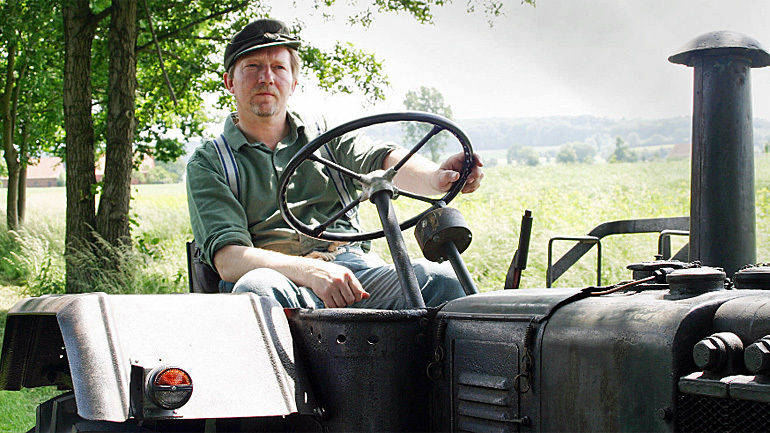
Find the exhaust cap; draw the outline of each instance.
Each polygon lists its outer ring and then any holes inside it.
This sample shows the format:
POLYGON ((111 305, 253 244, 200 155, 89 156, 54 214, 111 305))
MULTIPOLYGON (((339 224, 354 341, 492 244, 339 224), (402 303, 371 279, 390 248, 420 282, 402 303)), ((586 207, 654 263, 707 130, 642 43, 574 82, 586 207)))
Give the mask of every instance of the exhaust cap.
POLYGON ((677 53, 670 56, 668 60, 673 63, 694 67, 697 58, 706 55, 736 55, 748 58, 753 68, 765 67, 770 65, 770 55, 757 40, 741 33, 726 30, 707 33, 692 40, 679 49, 677 53))

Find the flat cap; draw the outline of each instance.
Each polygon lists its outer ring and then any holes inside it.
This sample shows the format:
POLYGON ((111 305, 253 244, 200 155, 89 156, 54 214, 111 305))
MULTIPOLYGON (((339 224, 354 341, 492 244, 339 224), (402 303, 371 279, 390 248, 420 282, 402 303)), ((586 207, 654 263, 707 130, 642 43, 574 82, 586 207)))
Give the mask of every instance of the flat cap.
POLYGON ((252 22, 235 34, 225 50, 224 62, 225 70, 229 70, 238 58, 243 55, 261 48, 283 45, 296 50, 301 44, 298 39, 290 35, 288 27, 282 21, 271 19, 261 19, 252 22))

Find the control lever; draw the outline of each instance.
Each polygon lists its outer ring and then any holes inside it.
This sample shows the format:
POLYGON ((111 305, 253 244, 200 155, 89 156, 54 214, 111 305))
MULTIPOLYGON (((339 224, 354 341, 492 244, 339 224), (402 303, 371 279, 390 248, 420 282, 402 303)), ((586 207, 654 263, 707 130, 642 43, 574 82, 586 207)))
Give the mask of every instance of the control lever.
POLYGON ((506 276, 504 287, 506 289, 519 289, 521 273, 526 268, 530 240, 531 230, 533 218, 530 210, 525 210, 521 222, 520 234, 518 247, 514 255, 506 276))

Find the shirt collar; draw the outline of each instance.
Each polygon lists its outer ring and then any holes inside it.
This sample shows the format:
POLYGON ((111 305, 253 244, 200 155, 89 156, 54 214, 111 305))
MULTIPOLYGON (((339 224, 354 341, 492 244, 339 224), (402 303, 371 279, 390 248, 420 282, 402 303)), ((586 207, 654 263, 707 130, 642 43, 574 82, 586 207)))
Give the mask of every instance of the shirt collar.
MULTIPOLYGON (((238 151, 244 145, 250 144, 241 130, 236 125, 238 121, 238 113, 234 112, 227 116, 223 130, 225 139, 228 145, 234 150, 238 151)), ((300 117, 294 113, 287 111, 287 119, 289 123, 290 129, 288 136, 279 142, 278 147, 285 147, 296 142, 300 134, 305 134, 305 126, 300 117)), ((252 143, 256 146, 263 145, 263 143, 252 143)))

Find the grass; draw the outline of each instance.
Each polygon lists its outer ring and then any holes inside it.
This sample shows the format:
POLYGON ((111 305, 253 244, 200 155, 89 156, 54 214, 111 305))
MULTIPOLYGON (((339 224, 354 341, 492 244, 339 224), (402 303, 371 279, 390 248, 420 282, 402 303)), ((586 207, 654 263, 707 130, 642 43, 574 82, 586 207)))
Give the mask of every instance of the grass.
MULTIPOLYGON (((535 167, 503 166, 488 168, 482 189, 471 195, 458 197, 451 205, 461 210, 475 237, 463 258, 481 291, 502 289, 506 271, 517 245, 520 220, 524 209, 532 209, 534 220, 528 266, 522 277, 522 287, 544 287, 547 239, 557 235, 582 235, 601 222, 622 219, 689 215, 689 161, 660 161, 639 163, 552 165, 535 167)), ((145 185, 134 188, 132 206, 134 250, 123 254, 128 272, 102 276, 100 289, 110 292, 150 293, 185 292, 187 287, 184 241, 191 239, 184 185, 145 185)), ((65 201, 63 188, 37 188, 29 190, 27 224, 18 234, 0 233, 0 333, 4 325, 5 311, 23 295, 61 291, 63 284, 63 245, 65 201)), ((625 264, 652 259, 657 249, 657 235, 616 235, 603 240, 603 282, 608 283, 630 278, 625 264)), ((56 393, 47 389, 0 392, 0 431, 24 431, 34 424, 34 406, 56 393)), ((770 262, 770 155, 759 155, 756 160, 757 261, 770 262)), ((595 283, 595 254, 592 250, 558 281, 555 286, 583 286, 595 283)), ((402 219, 423 209, 420 203, 402 198, 396 201, 397 213, 402 219)), ((361 209, 364 225, 373 229, 379 222, 372 205, 361 209)), ((404 236, 412 257, 421 256, 410 229, 404 236)), ((554 257, 558 257, 572 246, 569 242, 556 243, 554 257)), ((4 225, 5 190, 0 189, 0 224, 4 225)), ((381 240, 375 242, 373 249, 387 258, 387 245, 381 240)), ((675 250, 685 242, 682 238, 674 238, 675 250)))

